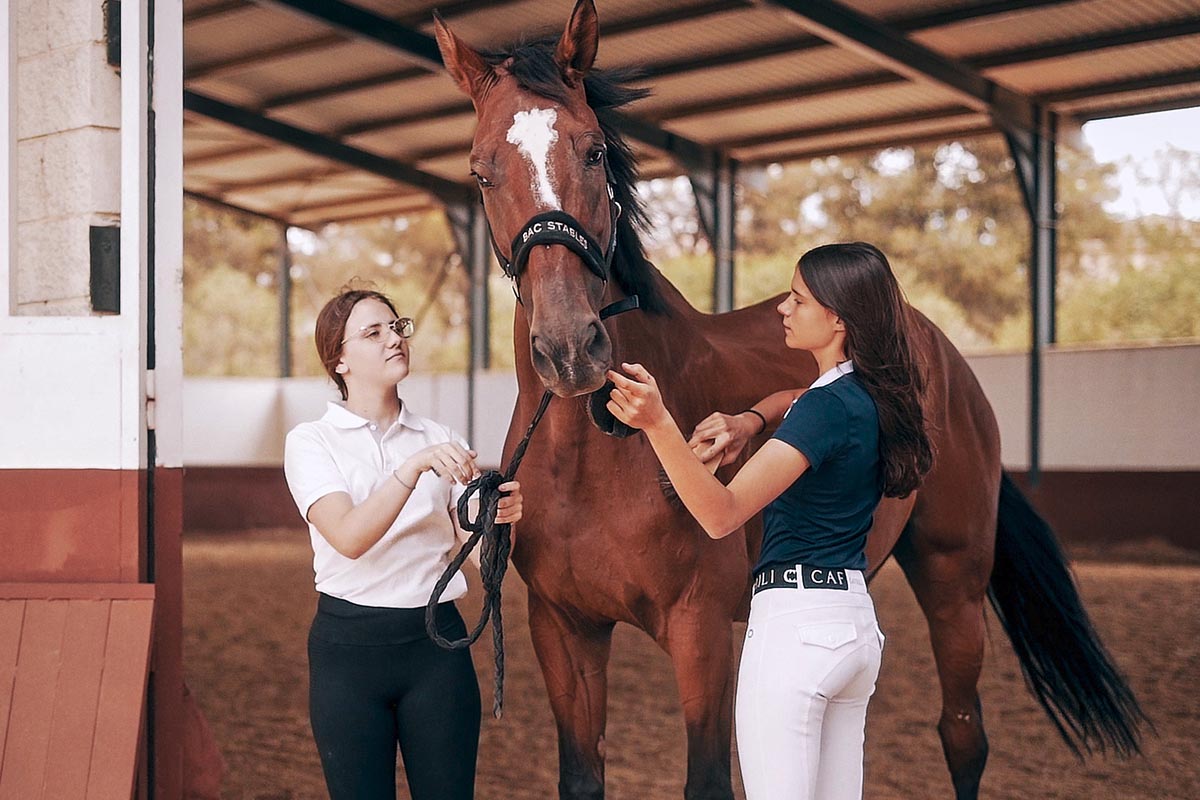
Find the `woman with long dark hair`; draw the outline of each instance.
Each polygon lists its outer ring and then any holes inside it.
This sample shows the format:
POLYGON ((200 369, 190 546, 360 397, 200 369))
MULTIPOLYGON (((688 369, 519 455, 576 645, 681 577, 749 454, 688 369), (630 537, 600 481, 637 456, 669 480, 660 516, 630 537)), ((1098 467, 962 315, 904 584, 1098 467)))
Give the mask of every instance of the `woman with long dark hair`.
MULTIPOLYGON (((311 532, 318 603, 308 640, 311 725, 332 800, 394 799, 397 747, 402 754, 411 797, 415 800, 470 800, 473 796, 480 721, 479 689, 469 652, 441 649, 425 632, 425 606, 461 535, 455 511, 466 484, 477 475, 476 454, 452 429, 412 412, 398 397, 397 385, 408 375, 413 320, 398 315, 390 299, 376 291, 357 289, 341 292, 327 303, 318 316, 315 336, 318 353, 343 402, 330 402, 322 419, 300 424, 286 436, 285 473, 295 501, 311 532)), ((466 627, 452 600, 467 592, 465 576, 458 572, 448 585, 435 617, 440 634, 452 640, 466 637, 466 627)), ((496 523, 515 523, 521 518, 522 501, 518 482, 503 483, 496 523)))
MULTIPOLYGON (((863 741, 866 710, 879 671, 883 642, 865 579, 865 544, 875 508, 882 496, 905 496, 917 488, 933 462, 922 410, 923 379, 906 329, 907 306, 885 255, 867 243, 823 245, 802 255, 786 298, 779 305, 786 345, 813 353, 821 374, 806 391, 774 395, 746 414, 765 425, 777 415, 784 418, 773 435, 724 486, 684 438, 666 409, 654 378, 639 364, 622 364, 625 374, 609 372, 614 385, 608 409, 620 420, 644 432, 683 503, 712 538, 722 538, 740 527, 754 514, 765 509, 762 553, 754 572, 751 610, 738 679, 736 717, 739 756, 748 800, 861 798, 863 741)), ((714 459, 724 454, 710 442, 698 442, 696 449, 714 459)))

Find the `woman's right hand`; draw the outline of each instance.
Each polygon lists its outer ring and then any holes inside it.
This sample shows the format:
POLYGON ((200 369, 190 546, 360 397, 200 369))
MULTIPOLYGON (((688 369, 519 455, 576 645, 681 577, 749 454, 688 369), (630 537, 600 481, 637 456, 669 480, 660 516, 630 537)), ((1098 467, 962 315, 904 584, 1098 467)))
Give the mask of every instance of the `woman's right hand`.
POLYGON ((734 416, 715 411, 697 425, 690 437, 688 443, 696 457, 703 462, 723 466, 735 461, 751 438, 759 432, 762 423, 756 415, 744 413, 734 416))
POLYGON ((398 476, 408 485, 414 485, 422 472, 431 471, 437 476, 447 478, 465 485, 481 474, 475 462, 477 451, 467 449, 454 442, 448 442, 430 446, 421 450, 409 457, 397 471, 398 476))

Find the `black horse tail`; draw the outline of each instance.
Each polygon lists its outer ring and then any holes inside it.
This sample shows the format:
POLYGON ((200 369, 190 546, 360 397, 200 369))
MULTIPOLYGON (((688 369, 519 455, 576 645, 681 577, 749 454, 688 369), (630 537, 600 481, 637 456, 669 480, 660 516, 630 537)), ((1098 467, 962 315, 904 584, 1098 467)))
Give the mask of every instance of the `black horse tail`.
POLYGON ((1083 607, 1066 559, 1052 530, 1021 493, 1008 474, 1004 472, 1000 489, 995 561, 987 595, 1018 657, 1026 684, 1075 755, 1111 749, 1123 758, 1140 752, 1140 725, 1148 722, 1136 698, 1099 639, 1083 607))

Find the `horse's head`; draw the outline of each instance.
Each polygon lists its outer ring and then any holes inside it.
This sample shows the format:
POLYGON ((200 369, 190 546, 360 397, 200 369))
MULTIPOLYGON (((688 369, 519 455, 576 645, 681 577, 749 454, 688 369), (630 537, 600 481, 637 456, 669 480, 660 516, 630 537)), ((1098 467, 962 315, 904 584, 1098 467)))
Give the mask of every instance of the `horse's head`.
POLYGON ((589 104, 584 78, 594 63, 598 44, 598 24, 593 0, 579 0, 557 45, 529 44, 506 56, 481 55, 457 37, 439 17, 436 23, 436 38, 449 74, 474 103, 478 121, 470 162, 501 259, 510 263, 529 322, 532 364, 545 386, 559 396, 575 396, 601 388, 612 359, 612 344, 599 316, 607 281, 620 206, 612 199, 605 132, 589 104))

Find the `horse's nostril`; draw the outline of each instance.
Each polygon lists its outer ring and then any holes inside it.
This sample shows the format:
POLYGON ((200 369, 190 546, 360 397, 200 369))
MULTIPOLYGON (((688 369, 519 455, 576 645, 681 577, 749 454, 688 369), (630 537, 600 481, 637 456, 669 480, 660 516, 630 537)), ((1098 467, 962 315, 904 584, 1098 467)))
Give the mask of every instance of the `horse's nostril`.
POLYGON ((597 320, 591 323, 585 338, 584 351, 592 361, 607 362, 611 347, 607 335, 601 323, 597 320))
POLYGON ((552 376, 558 374, 552 350, 543 339, 535 335, 531 337, 531 355, 536 370, 544 376, 552 376))

